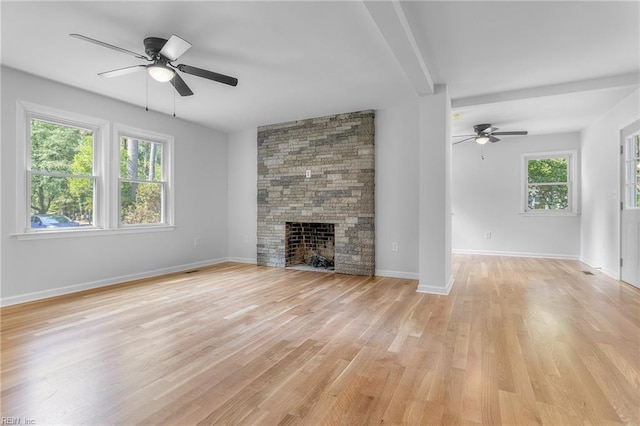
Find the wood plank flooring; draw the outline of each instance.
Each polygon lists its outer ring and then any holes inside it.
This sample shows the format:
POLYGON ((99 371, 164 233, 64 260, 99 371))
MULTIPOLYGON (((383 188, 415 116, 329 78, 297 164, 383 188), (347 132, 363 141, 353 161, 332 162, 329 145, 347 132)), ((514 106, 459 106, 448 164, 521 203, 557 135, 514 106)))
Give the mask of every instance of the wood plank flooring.
POLYGON ((174 275, 2 309, 1 415, 36 424, 240 424, 244 425, 469 424, 505 425, 640 424, 640 291, 573 261, 455 255, 454 264, 455 283, 450 296, 417 294, 417 281, 297 271, 229 263, 191 273, 174 275))

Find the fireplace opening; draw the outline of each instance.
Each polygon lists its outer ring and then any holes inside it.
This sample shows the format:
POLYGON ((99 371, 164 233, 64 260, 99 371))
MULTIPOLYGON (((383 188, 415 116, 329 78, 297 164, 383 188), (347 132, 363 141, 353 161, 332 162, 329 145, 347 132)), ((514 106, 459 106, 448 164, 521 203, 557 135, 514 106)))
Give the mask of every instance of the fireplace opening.
POLYGON ((315 223, 287 222, 285 228, 285 266, 298 269, 303 269, 333 271, 335 264, 335 225, 331 223, 315 223))

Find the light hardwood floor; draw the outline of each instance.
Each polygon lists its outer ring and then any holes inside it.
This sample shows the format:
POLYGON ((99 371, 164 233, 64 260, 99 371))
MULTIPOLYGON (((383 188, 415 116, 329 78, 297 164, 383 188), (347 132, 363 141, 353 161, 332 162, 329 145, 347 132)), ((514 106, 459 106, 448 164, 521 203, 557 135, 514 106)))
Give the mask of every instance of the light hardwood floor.
POLYGON ((41 424, 279 424, 489 424, 493 425, 640 424, 640 292, 573 261, 455 255, 454 264, 455 283, 450 296, 417 294, 417 281, 376 277, 372 278, 288 270, 230 263, 191 272, 2 309, 1 415, 41 424))

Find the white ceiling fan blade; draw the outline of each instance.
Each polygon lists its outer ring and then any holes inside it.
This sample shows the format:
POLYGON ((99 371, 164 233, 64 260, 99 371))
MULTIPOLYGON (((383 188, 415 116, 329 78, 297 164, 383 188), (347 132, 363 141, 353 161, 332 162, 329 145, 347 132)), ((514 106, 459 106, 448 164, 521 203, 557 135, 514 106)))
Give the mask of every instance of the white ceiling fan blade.
POLYGON ((114 70, 103 72, 98 74, 98 75, 109 78, 125 75, 131 73, 138 71, 143 68, 147 68, 146 67, 145 65, 135 65, 137 66, 133 66, 114 70))
POLYGON ((474 139, 477 136, 475 135, 472 136, 467 138, 459 141, 457 141, 451 144, 454 145, 464 142, 468 140, 474 139))
POLYGON ((128 54, 137 58, 145 60, 149 60, 150 59, 141 54, 106 43, 80 34, 72 33, 74 34, 68 34, 72 37, 92 43, 123 53, 128 54))
POLYGON ((191 44, 185 40, 175 35, 172 35, 162 48, 159 53, 161 55, 166 58, 171 62, 174 61, 188 50, 191 46, 191 44))

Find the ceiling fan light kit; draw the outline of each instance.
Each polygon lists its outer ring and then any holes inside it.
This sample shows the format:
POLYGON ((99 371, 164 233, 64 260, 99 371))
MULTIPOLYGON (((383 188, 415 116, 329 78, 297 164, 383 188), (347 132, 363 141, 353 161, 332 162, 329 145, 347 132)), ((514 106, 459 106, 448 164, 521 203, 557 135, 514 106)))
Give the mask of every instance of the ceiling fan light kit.
POLYGON ((106 77, 115 77, 138 71, 142 68, 146 68, 150 76, 158 82, 170 82, 181 96, 189 96, 194 94, 180 76, 177 71, 236 87, 239 79, 184 64, 173 65, 172 63, 185 53, 192 46, 189 42, 175 35, 167 39, 155 37, 146 37, 143 42, 146 55, 141 54, 125 49, 79 34, 71 34, 69 36, 133 56, 138 59, 145 60, 152 63, 148 65, 136 65, 124 68, 104 72, 97 74, 106 77))
POLYGON ((167 66, 160 64, 152 64, 154 65, 149 65, 147 69, 150 76, 154 79, 159 82, 167 82, 173 79, 175 75, 175 72, 167 66))

